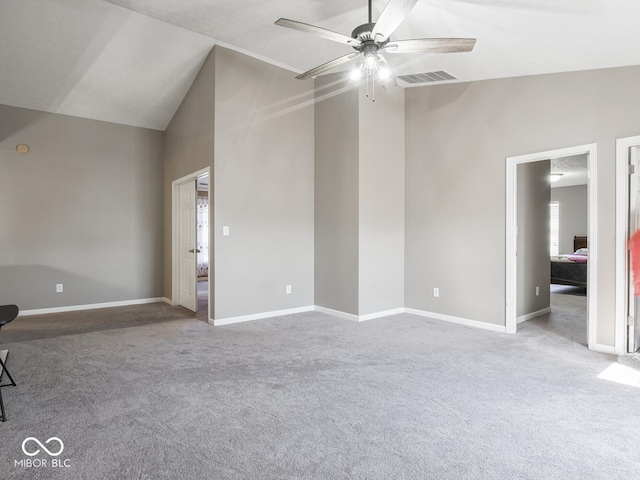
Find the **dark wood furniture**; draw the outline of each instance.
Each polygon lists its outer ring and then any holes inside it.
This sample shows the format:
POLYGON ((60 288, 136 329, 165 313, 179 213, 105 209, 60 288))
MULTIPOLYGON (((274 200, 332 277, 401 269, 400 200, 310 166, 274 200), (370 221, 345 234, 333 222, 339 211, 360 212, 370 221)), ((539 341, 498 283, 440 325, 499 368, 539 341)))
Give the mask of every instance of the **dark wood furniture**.
POLYGON ((574 236, 574 250, 572 251, 576 252, 579 249, 583 248, 587 248, 587 244, 588 244, 586 236, 574 236))
MULTIPOLYGON (((550 283, 553 284, 566 285, 587 288, 587 263, 557 262, 551 261, 551 276, 550 283)), ((582 248, 587 248, 587 236, 574 236, 574 249, 572 253, 582 248)))
MULTIPOLYGON (((1 413, 0 421, 5 422, 6 420, 6 416, 2 397, 1 388, 9 386, 16 386, 15 382, 11 376, 5 364, 6 358, 3 360, 0 354, 0 415, 1 413), (10 383, 2 384, 2 380, 5 372, 10 383)), ((0 328, 14 320, 18 316, 19 308, 15 305, 2 305, 0 308, 0 328)))

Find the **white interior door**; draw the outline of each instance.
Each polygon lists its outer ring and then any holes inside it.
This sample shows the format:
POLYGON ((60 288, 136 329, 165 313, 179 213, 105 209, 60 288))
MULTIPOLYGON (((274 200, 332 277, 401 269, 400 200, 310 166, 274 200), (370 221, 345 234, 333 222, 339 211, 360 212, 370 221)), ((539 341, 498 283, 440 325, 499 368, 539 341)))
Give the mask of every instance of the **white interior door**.
POLYGON ((178 223, 179 265, 179 305, 180 305, 192 311, 197 311, 197 307, 196 240, 197 231, 196 224, 196 181, 192 180, 180 185, 179 190, 178 223))
MULTIPOLYGON (((629 162, 630 166, 629 183, 629 221, 628 236, 627 241, 640 227, 640 182, 637 180, 640 175, 639 167, 638 163, 639 159, 639 146, 630 148, 629 162)), ((627 314, 628 322, 628 352, 635 352, 640 347, 640 321, 638 313, 639 309, 638 301, 640 292, 634 292, 634 285, 633 272, 631 266, 631 253, 627 248, 628 282, 627 280, 628 290, 627 294, 628 302, 628 310, 627 314)))

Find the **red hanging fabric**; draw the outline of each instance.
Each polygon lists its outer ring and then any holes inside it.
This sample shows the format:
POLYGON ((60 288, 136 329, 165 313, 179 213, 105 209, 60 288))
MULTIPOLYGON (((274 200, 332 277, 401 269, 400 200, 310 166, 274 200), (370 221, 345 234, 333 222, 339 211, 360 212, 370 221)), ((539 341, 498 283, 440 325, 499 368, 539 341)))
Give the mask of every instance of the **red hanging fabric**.
POLYGON ((637 230, 631 237, 628 243, 628 247, 631 253, 631 264, 633 275, 634 290, 635 296, 640 296, 640 230, 637 230))

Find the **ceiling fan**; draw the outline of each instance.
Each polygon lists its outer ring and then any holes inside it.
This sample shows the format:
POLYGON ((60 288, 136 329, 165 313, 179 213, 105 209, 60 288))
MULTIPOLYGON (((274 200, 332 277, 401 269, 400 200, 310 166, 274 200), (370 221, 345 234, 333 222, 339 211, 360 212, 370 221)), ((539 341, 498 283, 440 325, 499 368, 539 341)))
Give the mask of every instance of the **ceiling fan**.
POLYGON ((393 40, 389 37, 404 20, 415 5, 419 0, 390 0, 382 12, 377 22, 372 22, 372 0, 368 0, 368 22, 355 28, 350 37, 330 30, 289 19, 281 18, 274 24, 312 34, 333 41, 351 46, 355 51, 330 61, 297 76, 301 80, 312 78, 360 57, 364 57, 362 62, 350 72, 349 78, 356 86, 364 74, 368 76, 376 75, 383 84, 394 78, 389 64, 381 53, 446 53, 469 52, 473 49, 476 42, 475 38, 429 38, 402 40, 393 40))

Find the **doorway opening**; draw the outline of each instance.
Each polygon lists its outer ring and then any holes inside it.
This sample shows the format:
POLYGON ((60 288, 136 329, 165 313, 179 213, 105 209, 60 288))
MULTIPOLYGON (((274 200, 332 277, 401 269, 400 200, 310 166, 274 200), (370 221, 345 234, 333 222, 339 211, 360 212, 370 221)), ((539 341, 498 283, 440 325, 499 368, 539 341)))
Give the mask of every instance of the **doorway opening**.
POLYGON ((616 294, 615 354, 621 355, 636 352, 640 346, 640 308, 634 287, 634 278, 628 241, 634 233, 640 229, 640 136, 618 139, 616 144, 616 294))
POLYGON ((192 173, 172 182, 172 301, 174 305, 179 305, 196 313, 205 313, 208 320, 211 316, 211 302, 209 302, 211 269, 210 230, 209 226, 211 214, 209 206, 209 190, 210 168, 206 168, 192 173))
POLYGON ((550 231, 549 245, 551 262, 550 281, 550 314, 535 321, 538 325, 577 344, 587 345, 588 257, 588 159, 586 154, 551 159, 551 196, 551 201, 549 209, 550 231))
POLYGON ((209 175, 206 174, 197 178, 196 219, 196 258, 197 284, 197 300, 198 312, 208 311, 209 295, 209 206, 210 202, 209 191, 209 175))
MULTIPOLYGON (((589 349, 603 351, 609 347, 597 344, 596 340, 597 260, 597 223, 596 219, 597 179, 597 157, 595 144, 584 145, 507 158, 506 193, 506 329, 507 333, 516 333, 518 322, 549 313, 549 300, 546 308, 533 309, 530 316, 518 314, 518 301, 523 299, 522 288, 527 288, 526 293, 533 302, 539 301, 545 294, 550 295, 551 272, 549 255, 552 249, 550 223, 552 211, 551 204, 550 173, 554 173, 551 167, 551 160, 559 159, 563 160, 585 158, 587 163, 587 234, 583 240, 588 243, 588 262, 583 266, 586 270, 586 284, 593 287, 588 290, 586 310, 587 323, 585 339, 589 349), (536 161, 539 167, 537 171, 538 185, 543 180, 547 182, 545 197, 537 203, 539 211, 537 225, 532 225, 529 218, 523 214, 522 205, 518 205, 519 191, 528 187, 518 183, 518 166, 534 167, 536 161), (539 284, 527 285, 529 271, 523 271, 523 257, 530 254, 523 247, 523 237, 527 235, 526 228, 537 233, 537 240, 540 246, 535 248, 536 259, 528 258, 527 262, 538 262, 540 276, 539 284), (521 251, 518 258, 519 246, 521 251), (521 292, 518 296, 519 285, 521 292)), ((558 250, 565 248, 569 251, 560 253, 574 253, 573 244, 569 247, 559 244, 558 250)))

